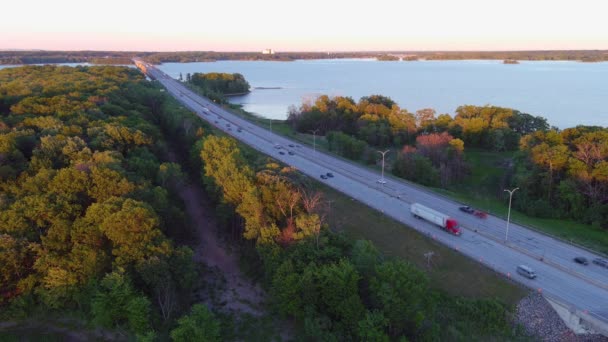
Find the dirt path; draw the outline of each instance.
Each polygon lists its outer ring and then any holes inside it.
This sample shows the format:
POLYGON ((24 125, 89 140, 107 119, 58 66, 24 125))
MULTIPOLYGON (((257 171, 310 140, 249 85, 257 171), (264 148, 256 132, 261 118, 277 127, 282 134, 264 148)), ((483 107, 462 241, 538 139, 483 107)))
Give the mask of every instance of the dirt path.
POLYGON ((235 311, 240 311, 258 316, 262 314, 262 306, 265 296, 263 290, 243 275, 239 268, 237 256, 233 254, 229 254, 218 237, 216 230, 217 224, 211 203, 198 186, 186 184, 179 187, 178 192, 186 207, 186 211, 196 229, 196 236, 198 240, 195 249, 195 261, 202 262, 211 267, 218 267, 226 282, 226 286, 220 293, 219 302, 225 303, 224 308, 235 311))
MULTIPOLYGON (((219 298, 205 301, 212 305, 220 302, 224 309, 260 316, 264 313, 262 308, 266 295, 259 285, 255 284, 240 271, 237 255, 229 254, 217 234, 217 222, 212 204, 199 185, 193 184, 186 174, 186 182, 177 186, 177 193, 185 205, 187 215, 194 226, 195 235, 197 240, 194 244, 194 260, 199 263, 203 263, 212 268, 217 269, 225 282, 225 286, 219 289, 219 298)), ((179 163, 179 159, 175 151, 169 148, 167 155, 170 162, 179 163)), ((209 293, 201 293, 210 289, 204 289, 197 294, 198 298, 207 298, 209 293)))

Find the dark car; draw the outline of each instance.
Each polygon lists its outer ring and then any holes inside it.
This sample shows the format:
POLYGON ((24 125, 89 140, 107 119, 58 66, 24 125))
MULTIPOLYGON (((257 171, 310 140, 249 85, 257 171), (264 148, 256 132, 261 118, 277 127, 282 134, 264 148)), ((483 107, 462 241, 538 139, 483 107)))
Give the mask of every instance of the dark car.
POLYGON ((323 174, 319 176, 321 177, 319 178, 323 179, 327 179, 328 177, 324 174, 323 174))
POLYGON ((584 265, 588 265, 588 260, 586 258, 582 257, 575 257, 573 260, 577 263, 584 265))
POLYGON ((473 214, 475 211, 474 209, 469 206, 462 206, 458 208, 460 209, 460 210, 464 212, 469 214, 473 214))
POLYGON ((333 178, 334 177, 333 173, 329 172, 325 174, 328 176, 326 177, 333 178))
POLYGON ((295 153, 291 151, 289 151, 288 154, 290 155, 294 155, 295 153))
POLYGON ((239 128, 238 127, 237 132, 242 132, 242 130, 243 129, 239 128))
POLYGON ((289 144, 288 146, 293 148, 294 147, 296 146, 293 144, 289 144))
POLYGON ((285 155, 285 152, 281 151, 278 153, 281 155, 285 155))
POLYGON ((601 258, 597 258, 593 260, 593 263, 602 267, 604 267, 608 268, 608 261, 604 259, 601 258))

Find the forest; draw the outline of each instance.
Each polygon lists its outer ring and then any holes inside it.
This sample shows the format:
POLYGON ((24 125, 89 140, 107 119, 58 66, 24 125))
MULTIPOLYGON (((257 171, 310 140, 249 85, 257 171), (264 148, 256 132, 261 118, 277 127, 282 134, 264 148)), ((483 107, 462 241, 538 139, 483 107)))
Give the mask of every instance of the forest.
POLYGON ((522 190, 514 201, 514 207, 532 217, 570 219, 608 230, 608 128, 583 126, 561 130, 550 126, 545 118, 502 107, 464 105, 457 108, 454 116, 436 113, 433 109, 422 109, 412 113, 400 107, 388 97, 377 95, 363 97, 357 102, 348 97, 323 95, 314 100, 303 103, 299 108, 291 107, 287 122, 296 132, 307 133, 316 130, 327 139, 329 149, 347 158, 373 164, 378 162, 377 148, 391 148, 398 152, 390 167, 394 175, 428 186, 447 188, 461 181, 470 174, 466 159, 467 150, 497 153, 510 151, 515 154, 504 177, 496 183, 492 196, 502 199, 502 188, 518 187, 522 190))
POLYGON ((183 243, 190 235, 180 203, 175 200, 170 187, 181 179, 181 166, 165 161, 166 145, 157 118, 166 114, 162 94, 135 69, 123 67, 79 67, 29 66, 0 70, 0 319, 16 320, 39 316, 82 317, 95 326, 126 331, 141 340, 154 340, 157 332, 175 326, 175 318, 190 308, 189 295, 198 277, 197 268, 192 259, 192 250, 183 243))

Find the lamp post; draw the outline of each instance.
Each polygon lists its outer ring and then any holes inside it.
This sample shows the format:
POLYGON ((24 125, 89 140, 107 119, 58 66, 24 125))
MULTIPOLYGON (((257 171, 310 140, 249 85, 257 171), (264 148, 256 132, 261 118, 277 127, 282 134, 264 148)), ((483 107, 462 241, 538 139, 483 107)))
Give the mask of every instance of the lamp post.
POLYGON ((312 130, 309 132, 313 133, 313 153, 316 153, 316 133, 318 133, 319 129, 314 129, 316 130, 312 130))
POLYGON ((269 125, 270 131, 272 134, 272 119, 269 118, 269 125))
POLYGON ((509 193, 509 205, 506 230, 505 238, 505 242, 507 242, 508 238, 509 227, 510 221, 510 215, 511 209, 512 197, 513 193, 519 189, 518 187, 517 187, 512 190, 505 189, 504 191, 509 193))
POLYGON ((389 152, 391 150, 388 150, 384 151, 376 151, 381 154, 382 154, 382 176, 380 180, 378 182, 382 184, 385 184, 386 182, 384 178, 384 174, 385 158, 385 154, 389 152))

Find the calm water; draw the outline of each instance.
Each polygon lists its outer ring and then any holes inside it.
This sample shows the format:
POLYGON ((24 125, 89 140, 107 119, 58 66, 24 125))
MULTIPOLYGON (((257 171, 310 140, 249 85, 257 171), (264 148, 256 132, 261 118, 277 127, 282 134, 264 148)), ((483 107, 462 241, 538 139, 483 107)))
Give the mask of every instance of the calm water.
MULTIPOLYGON (((550 124, 563 128, 579 124, 608 126, 608 63, 550 62, 523 62, 517 65, 505 65, 500 61, 444 61, 384 62, 356 59, 340 60, 303 60, 292 62, 226 61, 207 63, 166 63, 159 68, 174 77, 196 72, 238 72, 244 75, 252 87, 277 87, 281 89, 253 89, 249 95, 231 98, 231 102, 243 104, 245 110, 267 117, 285 119, 289 105, 299 106, 305 99, 313 99, 320 94, 351 96, 356 100, 363 96, 378 94, 389 96, 403 108, 413 111, 423 108, 434 108, 439 113, 453 113, 458 106, 465 104, 482 105, 489 104, 514 108, 524 112, 548 118, 550 124)), ((13 66, 0 65, 0 69, 13 66)), ((64 65, 88 65, 78 63, 64 65)))
POLYGON ((351 96, 357 101, 360 97, 375 94, 386 95, 411 112, 423 108, 434 108, 439 113, 453 114, 457 107, 464 104, 481 105, 487 104, 508 107, 532 114, 546 117, 550 124, 563 128, 580 124, 608 126, 608 63, 552 62, 522 62, 516 65, 505 65, 500 61, 446 61, 382 62, 358 59, 340 60, 302 60, 293 62, 227 61, 204 63, 168 63, 161 65, 160 69, 174 77, 196 72, 237 72, 243 74, 252 87, 278 87, 282 89, 253 89, 249 95, 232 98, 232 102, 244 105, 244 109, 267 117, 281 119, 286 118, 289 105, 299 106, 303 100, 313 98, 320 94, 351 96))

